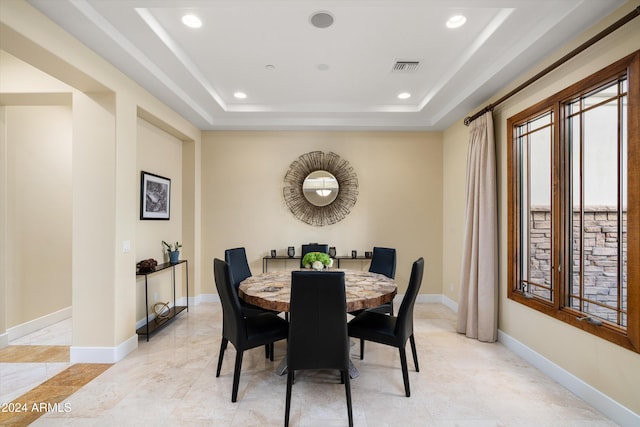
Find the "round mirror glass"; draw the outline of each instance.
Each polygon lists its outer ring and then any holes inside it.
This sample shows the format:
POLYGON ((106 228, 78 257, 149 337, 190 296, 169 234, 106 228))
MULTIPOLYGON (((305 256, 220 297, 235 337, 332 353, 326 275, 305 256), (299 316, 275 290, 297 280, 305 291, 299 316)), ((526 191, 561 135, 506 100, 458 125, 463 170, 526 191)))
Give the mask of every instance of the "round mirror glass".
POLYGON ((322 170, 318 170, 309 174, 305 179, 303 183, 303 193, 305 198, 312 204, 320 207, 329 205, 337 198, 339 190, 338 182, 332 173, 322 170))

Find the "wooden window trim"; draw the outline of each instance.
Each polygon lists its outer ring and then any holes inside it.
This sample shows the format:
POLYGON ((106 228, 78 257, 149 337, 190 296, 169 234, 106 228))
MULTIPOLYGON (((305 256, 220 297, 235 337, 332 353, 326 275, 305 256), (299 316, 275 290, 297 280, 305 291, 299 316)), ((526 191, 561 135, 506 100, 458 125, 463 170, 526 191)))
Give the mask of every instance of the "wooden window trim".
MULTIPOLYGON (((542 101, 509 118, 507 122, 507 152, 508 254, 507 290, 508 298, 599 337, 633 351, 640 352, 640 78, 640 54, 639 50, 542 101), (553 302, 527 297, 519 290, 520 237, 517 228, 519 221, 517 174, 518 161, 515 146, 515 127, 548 110, 553 110, 555 126, 554 133, 555 142, 563 136, 565 120, 563 102, 601 86, 609 79, 615 79, 626 72, 628 87, 627 107, 628 169, 627 183, 628 187, 627 214, 627 293, 628 309, 626 330, 607 323, 597 326, 577 319, 583 312, 564 306, 563 287, 559 284, 567 280, 568 268, 561 272, 554 267, 552 277, 555 293, 553 302)), ((562 227, 567 223, 568 211, 556 208, 552 228, 552 240, 555 248, 560 247, 562 227)), ((560 148, 566 145, 554 142, 552 165, 555 171, 563 170, 568 156, 560 148)), ((552 206, 562 206, 565 195, 556 172, 552 184, 553 197, 552 206)), ((568 250, 559 251, 553 250, 553 265, 568 265, 568 250)))

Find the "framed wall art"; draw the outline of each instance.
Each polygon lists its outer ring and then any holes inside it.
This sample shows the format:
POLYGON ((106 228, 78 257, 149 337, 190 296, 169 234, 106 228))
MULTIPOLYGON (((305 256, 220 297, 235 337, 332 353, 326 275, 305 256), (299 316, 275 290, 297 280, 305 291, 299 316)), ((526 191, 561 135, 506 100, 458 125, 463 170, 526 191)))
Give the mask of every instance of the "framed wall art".
POLYGON ((147 172, 141 171, 141 178, 140 214, 140 220, 148 219, 149 220, 170 220, 170 203, 171 179, 167 178, 147 172))

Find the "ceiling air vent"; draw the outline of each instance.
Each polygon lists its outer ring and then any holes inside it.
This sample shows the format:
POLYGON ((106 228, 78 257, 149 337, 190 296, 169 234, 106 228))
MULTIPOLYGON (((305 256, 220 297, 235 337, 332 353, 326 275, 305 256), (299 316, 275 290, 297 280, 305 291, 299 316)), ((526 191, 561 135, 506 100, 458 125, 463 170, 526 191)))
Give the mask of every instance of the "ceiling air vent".
POLYGON ((420 65, 420 61, 396 61, 392 69, 392 72, 397 73, 409 73, 414 72, 418 69, 420 65))

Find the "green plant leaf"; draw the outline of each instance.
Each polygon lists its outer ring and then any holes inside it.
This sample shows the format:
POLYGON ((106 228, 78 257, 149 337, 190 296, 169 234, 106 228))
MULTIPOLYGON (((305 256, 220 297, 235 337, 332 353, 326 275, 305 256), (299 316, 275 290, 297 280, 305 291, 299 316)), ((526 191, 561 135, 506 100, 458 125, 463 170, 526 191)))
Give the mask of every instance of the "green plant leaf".
POLYGON ((311 265, 315 261, 319 261, 326 266, 330 265, 331 261, 330 257, 326 254, 321 252, 308 252, 303 258, 302 262, 303 266, 311 265))

